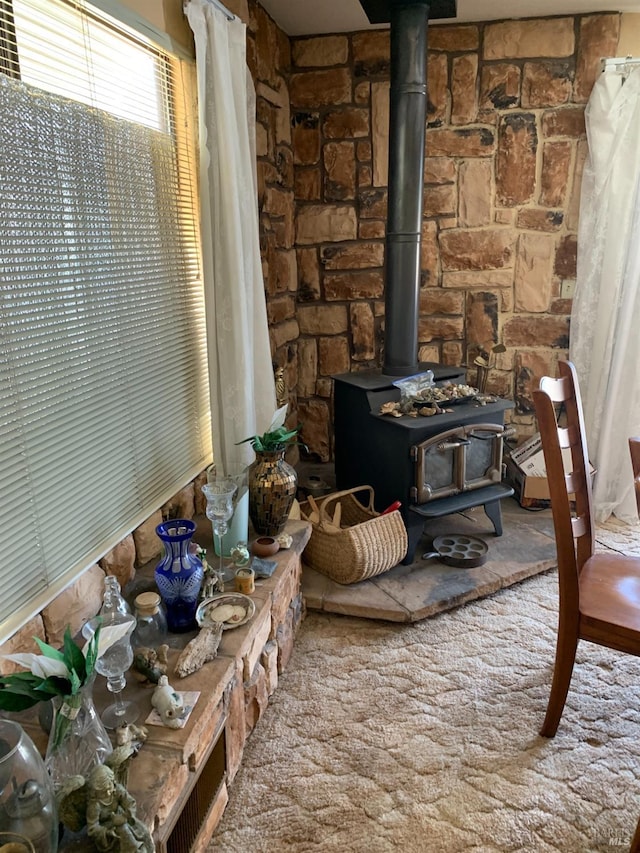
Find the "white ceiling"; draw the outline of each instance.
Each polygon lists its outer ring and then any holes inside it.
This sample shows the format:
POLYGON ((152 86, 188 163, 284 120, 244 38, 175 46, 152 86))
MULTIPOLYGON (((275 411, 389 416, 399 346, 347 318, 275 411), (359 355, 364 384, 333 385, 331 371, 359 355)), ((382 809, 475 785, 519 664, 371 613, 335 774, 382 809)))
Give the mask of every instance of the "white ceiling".
MULTIPOLYGON (((261 4, 287 34, 293 36, 348 32, 372 28, 358 0, 260 0, 261 4)), ((457 17, 432 23, 445 23, 478 21, 599 12, 640 12, 640 0, 457 0, 457 17)))

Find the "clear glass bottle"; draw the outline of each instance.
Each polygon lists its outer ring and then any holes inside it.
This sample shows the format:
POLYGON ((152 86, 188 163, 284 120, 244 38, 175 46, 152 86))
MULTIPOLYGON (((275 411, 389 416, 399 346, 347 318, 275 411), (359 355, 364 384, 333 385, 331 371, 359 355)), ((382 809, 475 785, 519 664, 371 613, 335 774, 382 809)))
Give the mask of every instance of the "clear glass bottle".
POLYGON ((156 649, 161 645, 167 642, 167 621, 161 607, 161 598, 159 594, 154 592, 145 592, 138 595, 135 600, 135 612, 137 623, 132 636, 131 642, 134 649, 144 647, 156 649))
POLYGON ((123 615, 131 614, 131 610, 128 604, 122 595, 120 585, 116 577, 108 574, 105 578, 105 582, 102 607, 99 612, 100 616, 109 613, 119 613, 123 615))

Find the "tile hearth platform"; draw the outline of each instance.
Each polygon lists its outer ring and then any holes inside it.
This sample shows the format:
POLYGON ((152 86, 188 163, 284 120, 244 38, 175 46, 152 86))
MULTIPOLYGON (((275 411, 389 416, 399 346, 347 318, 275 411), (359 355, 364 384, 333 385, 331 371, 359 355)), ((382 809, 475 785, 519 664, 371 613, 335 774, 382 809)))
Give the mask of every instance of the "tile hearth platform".
POLYGON ((551 509, 534 511, 522 509, 514 499, 502 500, 503 536, 495 536, 492 525, 481 507, 476 507, 464 513, 428 520, 425 524, 423 537, 416 551, 416 559, 411 565, 399 565, 379 576, 347 586, 336 583, 303 564, 302 589, 307 609, 317 611, 397 622, 415 622, 496 592, 515 583, 556 566, 556 556, 551 509), (432 540, 438 535, 472 535, 482 538, 488 544, 488 559, 482 566, 464 569, 454 568, 434 559, 422 560, 420 555, 431 550, 432 540))

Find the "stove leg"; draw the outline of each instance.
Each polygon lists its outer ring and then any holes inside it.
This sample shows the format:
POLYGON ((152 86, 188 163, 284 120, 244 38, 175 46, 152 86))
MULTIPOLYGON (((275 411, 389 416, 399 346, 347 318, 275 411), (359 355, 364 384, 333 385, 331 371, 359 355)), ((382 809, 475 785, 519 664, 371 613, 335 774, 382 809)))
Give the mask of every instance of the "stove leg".
POLYGON ((484 511, 494 526, 495 534, 500 537, 503 533, 502 522, 501 507, 500 500, 495 500, 483 505, 484 511))
POLYGON ((424 519, 420 518, 415 519, 411 518, 405 519, 405 525, 407 529, 408 545, 407 553, 401 564, 404 565, 410 565, 414 560, 415 552, 422 536, 424 525, 424 519))

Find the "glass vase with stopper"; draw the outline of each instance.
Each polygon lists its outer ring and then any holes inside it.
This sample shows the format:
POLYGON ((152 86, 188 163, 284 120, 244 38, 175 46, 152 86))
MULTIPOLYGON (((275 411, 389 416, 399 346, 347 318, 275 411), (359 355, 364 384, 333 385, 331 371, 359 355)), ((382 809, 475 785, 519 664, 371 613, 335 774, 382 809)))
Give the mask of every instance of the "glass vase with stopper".
POLYGON ((103 711, 101 717, 106 729, 115 729, 135 722, 139 715, 139 709, 134 702, 123 700, 122 693, 126 685, 126 672, 133 664, 133 649, 131 643, 131 637, 136 625, 136 619, 131 613, 123 610, 126 605, 118 584, 110 575, 105 580, 105 588, 102 607, 97 617, 86 623, 82 633, 91 637, 100 624, 102 631, 112 628, 117 630, 120 636, 96 659, 95 671, 107 679, 107 689, 114 694, 114 702, 103 711))

